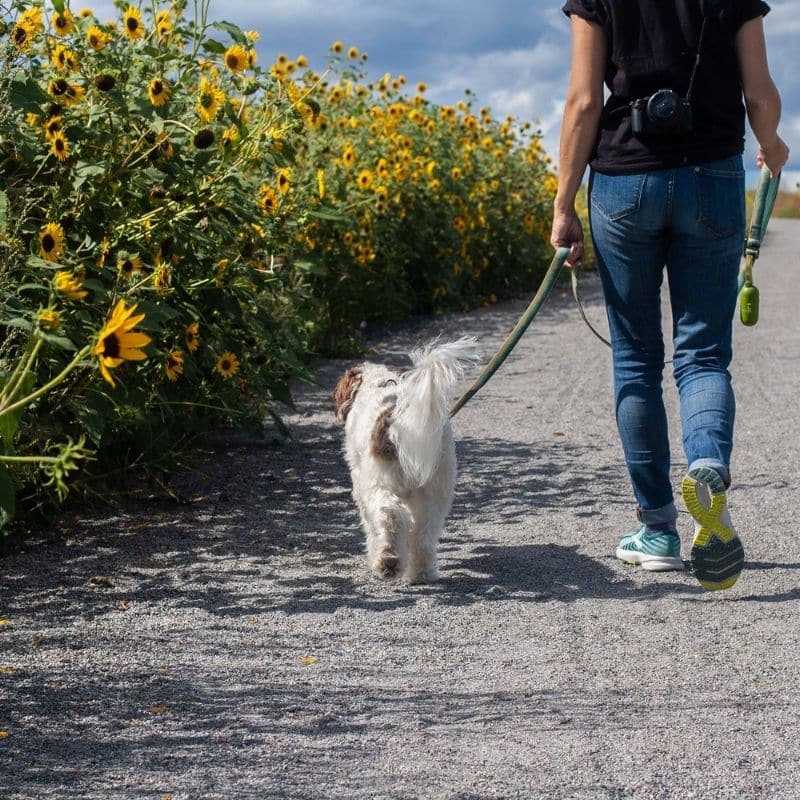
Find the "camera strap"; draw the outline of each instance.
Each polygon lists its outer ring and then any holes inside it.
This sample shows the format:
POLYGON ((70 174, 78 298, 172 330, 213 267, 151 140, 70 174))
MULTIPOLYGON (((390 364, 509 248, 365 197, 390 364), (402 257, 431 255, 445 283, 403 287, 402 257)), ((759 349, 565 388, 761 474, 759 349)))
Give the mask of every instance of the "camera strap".
POLYGON ((686 101, 690 103, 694 81, 700 61, 702 44, 709 16, 704 13, 696 52, 694 64, 690 77, 685 97, 686 101))

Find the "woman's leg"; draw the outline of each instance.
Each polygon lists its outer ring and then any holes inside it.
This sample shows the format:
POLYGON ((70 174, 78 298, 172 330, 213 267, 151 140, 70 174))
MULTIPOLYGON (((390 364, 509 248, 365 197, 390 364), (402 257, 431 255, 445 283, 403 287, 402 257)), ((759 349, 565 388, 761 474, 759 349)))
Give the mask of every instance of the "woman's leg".
POLYGON ((689 468, 713 467, 727 484, 730 480, 729 468, 733 439, 735 400, 728 369, 732 356, 732 324, 737 298, 737 279, 744 238, 744 175, 740 156, 706 165, 682 168, 677 175, 677 186, 682 200, 672 208, 672 240, 666 258, 673 315, 674 364, 673 370, 680 397, 683 444, 689 468))
POLYGON ((670 479, 670 455, 667 419, 662 396, 664 350, 661 322, 661 289, 668 242, 666 213, 671 195, 673 172, 664 170, 646 174, 615 176, 593 173, 590 182, 590 225, 605 296, 613 353, 616 418, 625 457, 642 521, 652 527, 673 527, 677 517, 670 479))

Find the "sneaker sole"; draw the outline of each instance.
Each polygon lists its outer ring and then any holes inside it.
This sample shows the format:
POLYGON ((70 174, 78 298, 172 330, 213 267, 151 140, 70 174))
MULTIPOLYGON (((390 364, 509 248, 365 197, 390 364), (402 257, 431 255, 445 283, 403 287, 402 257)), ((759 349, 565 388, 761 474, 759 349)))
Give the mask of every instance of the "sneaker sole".
POLYGON ((650 571, 665 571, 684 570, 684 565, 682 559, 675 557, 663 557, 644 554, 634 551, 617 548, 615 555, 619 559, 625 562, 633 565, 640 566, 644 569, 650 571))
POLYGON ((737 582, 744 564, 744 552, 742 544, 734 529, 724 524, 720 518, 727 506, 725 487, 716 472, 701 468, 689 472, 682 481, 682 496, 688 510, 699 526, 694 537, 690 555, 691 570, 700 583, 706 590, 715 591, 730 588, 737 582), (698 494, 698 487, 702 483, 707 486, 710 499, 710 508, 705 508, 698 494))

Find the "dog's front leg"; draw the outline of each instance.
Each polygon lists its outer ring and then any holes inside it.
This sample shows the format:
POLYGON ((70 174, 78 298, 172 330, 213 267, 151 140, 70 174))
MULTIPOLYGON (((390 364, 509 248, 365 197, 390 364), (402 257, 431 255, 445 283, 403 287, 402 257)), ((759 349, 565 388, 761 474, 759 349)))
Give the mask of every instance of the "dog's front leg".
POLYGON ((410 514, 404 502, 397 496, 385 490, 378 490, 372 492, 363 509, 367 534, 367 557, 370 568, 376 576, 382 579, 394 579, 403 571, 408 559, 408 540, 412 522, 410 514))

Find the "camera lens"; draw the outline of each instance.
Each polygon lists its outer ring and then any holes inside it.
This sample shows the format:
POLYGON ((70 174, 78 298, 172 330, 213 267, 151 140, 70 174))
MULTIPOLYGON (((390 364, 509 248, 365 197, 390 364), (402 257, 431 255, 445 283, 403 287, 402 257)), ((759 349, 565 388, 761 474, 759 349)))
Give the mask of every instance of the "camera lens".
POLYGON ((651 118, 663 122, 668 122, 674 119, 678 115, 680 106, 679 99, 677 95, 671 90, 660 90, 652 95, 648 103, 648 112, 651 118))

